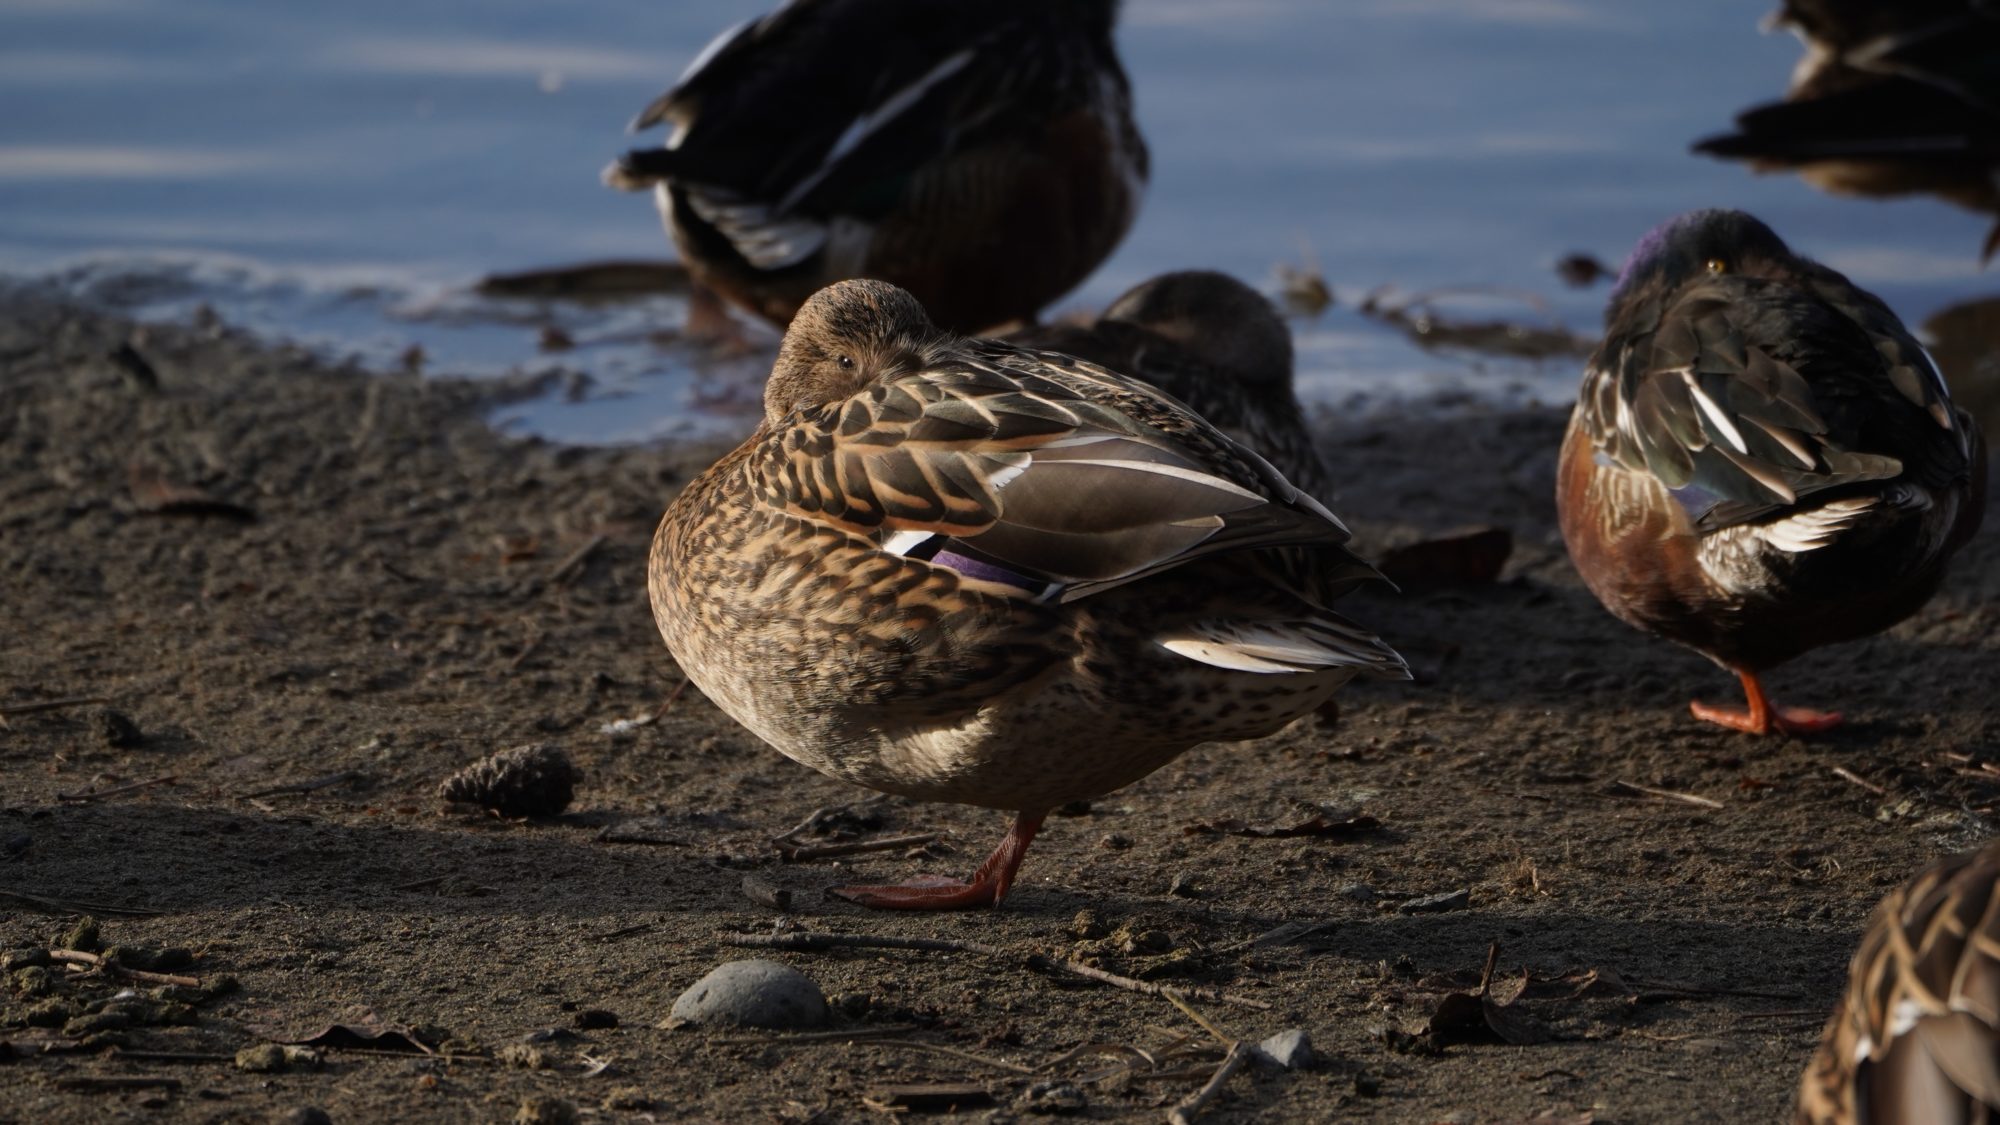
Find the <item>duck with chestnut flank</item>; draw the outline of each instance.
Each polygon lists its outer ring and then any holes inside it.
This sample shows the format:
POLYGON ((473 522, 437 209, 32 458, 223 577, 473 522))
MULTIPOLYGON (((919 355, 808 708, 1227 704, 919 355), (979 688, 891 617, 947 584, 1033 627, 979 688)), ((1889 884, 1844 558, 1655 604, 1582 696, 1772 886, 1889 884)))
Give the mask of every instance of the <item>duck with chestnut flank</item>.
POLYGON ((1002 4, 920 0, 792 0, 772 13, 724 33, 698 57, 676 85, 641 112, 633 128, 671 127, 662 147, 630 151, 605 172, 608 184, 629 190, 654 189, 666 224, 693 276, 731 301, 782 327, 810 294, 835 280, 881 278, 914 292, 936 322, 961 333, 1032 319, 1042 307, 1080 282, 1116 246, 1133 220, 1148 173, 1148 153, 1133 121, 1129 84, 1112 44, 1118 0, 1023 0, 1002 4))
POLYGON ((1331 478, 1312 438, 1294 388, 1294 351, 1289 329, 1269 300, 1242 282, 1219 272, 1189 269, 1156 276, 1120 296, 1092 325, 1045 324, 1008 335, 1011 342, 1074 356, 1146 381, 1182 402, 1211 424, 1270 460, 1290 482, 1325 503, 1331 499, 1331 478))
POLYGON ((681 669, 721 708, 791 759, 885 793, 1015 811, 1014 827, 970 882, 839 888, 837 894, 876 908, 945 909, 998 904, 1048 809, 1129 785, 1200 742, 1260 737, 1315 709, 1356 673, 1406 678, 1404 661, 1377 637, 1327 608, 1345 590, 1379 576, 1347 550, 1345 526, 1262 459, 1148 384, 1064 355, 951 335, 933 326, 911 294, 879 281, 848 281, 814 295, 788 329, 766 391, 764 420, 743 444, 690 484, 667 510, 653 542, 648 581, 656 622, 681 669))
POLYGON ((1796 1125, 1963 1125, 2000 1120, 2000 844, 1941 861, 1890 893, 1874 911, 1851 965, 1847 987, 1801 1080, 1796 1125))
POLYGON ((1983 507, 1984 445, 1970 417, 1954 408, 1936 365, 1883 303, 1832 270, 1795 254, 1765 225, 1740 211, 1711 210, 1682 215, 1652 232, 1636 247, 1609 301, 1605 337, 1588 364, 1560 457, 1557 498, 1562 533, 1584 582, 1608 609, 1630 624, 1695 649, 1739 676, 1747 697, 1747 710, 1693 703, 1695 716, 1751 733, 1820 731, 1838 724, 1839 715, 1770 705, 1760 673, 1815 646, 1872 635, 1909 616, 1935 593, 1952 553, 1976 531, 1983 507))
MULTIPOLYGON (((1737 117, 1736 131, 1696 142, 1695 152, 1750 162, 1757 170, 1792 169, 1823 191, 1868 196, 1931 193, 1978 212, 2000 213, 2000 46, 2000 7, 1989 0, 1786 0, 1770 22, 1794 30, 1806 47, 1784 100, 1750 108, 1737 117)), ((2000 248, 2000 223, 1994 224, 1981 250, 1986 258, 2000 248)))

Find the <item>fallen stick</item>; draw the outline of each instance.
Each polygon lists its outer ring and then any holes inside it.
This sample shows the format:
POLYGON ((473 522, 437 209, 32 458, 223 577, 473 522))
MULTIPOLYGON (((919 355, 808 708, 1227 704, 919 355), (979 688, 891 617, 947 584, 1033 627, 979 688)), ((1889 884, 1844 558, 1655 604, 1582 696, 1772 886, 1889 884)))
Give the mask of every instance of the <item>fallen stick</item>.
POLYGON ((129 968, 96 954, 75 950, 49 950, 48 954, 52 960, 89 966, 102 970, 108 970, 124 978, 144 983, 178 985, 188 987, 199 987, 201 983, 197 978, 187 976, 154 972, 129 968))
POLYGON ((867 1044, 875 1046, 910 1049, 946 1055, 1021 1075, 1033 1075, 1038 1072, 1033 1068, 999 1059, 984 1056, 948 1045, 928 1043, 914 1040, 884 1039, 867 1044))
POLYGON ((239 798, 246 800, 272 796, 304 794, 358 779, 361 775, 358 771, 348 770, 305 781, 280 785, 238 794, 239 798))
POLYGON ((140 1076, 104 1076, 83 1075, 56 1078, 55 1084, 58 1089, 86 1092, 105 1092, 154 1088, 178 1090, 182 1084, 179 1079, 168 1077, 140 1076))
POLYGON ((6 898, 56 914, 89 914, 120 917, 155 917, 163 915, 164 911, 53 899, 22 892, 0 889, 0 898, 6 898))
POLYGON ((9 717, 57 710, 80 706, 108 704, 110 700, 105 697, 71 697, 39 702, 0 706, 0 717, 9 717))
POLYGON ((1028 960, 1031 967, 1071 974, 1129 991, 1168 999, 1191 998, 1232 1004, 1263 1011, 1271 1010, 1271 1004, 1257 999, 1200 986, 1166 986, 1122 976, 1074 961, 1057 960, 1033 953, 1028 960))
POLYGON ((1804 999, 1799 994, 1747 989, 1737 989, 1690 984, 1668 981, 1656 981, 1630 977, 1624 977, 1625 984, 1642 993, 1648 991, 1686 996, 1720 996, 1797 1002, 1804 999))
MULTIPOLYGON (((796 952, 815 952, 833 949, 882 949, 963 953, 996 958, 1011 958, 1017 955, 998 946, 944 939, 819 933, 745 934, 718 933, 717 940, 728 946, 777 949, 796 952)), ((1114 974, 1088 965, 1035 953, 1027 956, 1024 962, 1029 968, 1048 973, 1073 975, 1132 992, 1171 999, 1175 996, 1235 1004, 1259 1010, 1269 1010, 1271 1005, 1263 1001, 1200 986, 1177 987, 1160 985, 1114 974)))
POLYGON ((178 781, 177 775, 165 775, 155 778, 125 784, 102 790, 92 790, 79 793, 59 793, 55 795, 59 801, 78 803, 85 803, 178 781))
POLYGON ((712 1042, 729 1045, 768 1045, 805 1044, 881 1038, 887 1036, 907 1034, 918 1029, 913 1023, 855 1030, 811 1032, 783 1035, 735 1036, 718 1037, 712 1042))
POLYGON ((1249 1047, 1240 1040, 1231 1044, 1225 1057, 1206 1083, 1198 1090, 1175 1105, 1166 1118, 1170 1125, 1188 1125, 1210 1101, 1214 1099, 1231 1076, 1243 1065, 1249 1054, 1249 1047))
POLYGON ((788 862, 892 850, 912 846, 920 846, 942 839, 942 833, 930 832, 852 842, 806 845, 782 843, 777 839, 770 841, 783 859, 788 862))
POLYGON ((551 572, 548 580, 552 583, 560 583, 570 576, 571 572, 580 568, 607 540, 606 535, 600 532, 595 534, 556 566, 551 572))
POLYGON ((1614 780, 1611 785, 1616 789, 1660 799, 1676 801, 1705 808, 1720 809, 1725 808, 1724 803, 1694 794, 1645 786, 1622 780, 1614 780))
POLYGON ((1886 797, 1890 794, 1885 787, 1869 781, 1843 766, 1833 766, 1830 771, 1836 776, 1873 793, 1878 796, 1886 797))

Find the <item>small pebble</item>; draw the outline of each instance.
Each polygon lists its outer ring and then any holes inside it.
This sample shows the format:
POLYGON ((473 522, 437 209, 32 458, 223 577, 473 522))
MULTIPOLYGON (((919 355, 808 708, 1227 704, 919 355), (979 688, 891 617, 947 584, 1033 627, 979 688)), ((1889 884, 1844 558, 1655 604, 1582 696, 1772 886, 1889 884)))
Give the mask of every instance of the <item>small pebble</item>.
POLYGON ((574 1018, 575 1025, 580 1029, 591 1030, 615 1028, 619 1026, 619 1017, 611 1011, 595 1008, 579 1011, 574 1018))
POLYGON ((278 1125, 334 1125, 331 1116, 322 1108, 315 1106, 298 1106, 278 1118, 278 1125))
POLYGON ((1353 1088, 1358 1095, 1365 1097, 1375 1097, 1379 1095, 1381 1090, 1381 1078, 1367 1072, 1363 1071, 1355 1074, 1353 1078, 1353 1088))
POLYGON ((1365 883, 1351 883, 1340 888, 1337 893, 1341 897, 1360 903, 1366 903, 1374 901, 1378 896, 1378 892, 1372 885, 1365 883))
POLYGON ((771 1029, 798 1029, 822 1027, 831 1017, 822 990, 808 976, 788 967, 768 960, 755 959, 723 963, 702 978, 676 1000, 663 1027, 755 1027, 771 1029))
POLYGON ((1015 1100, 1014 1109, 1039 1114, 1068 1114, 1082 1112, 1088 1108, 1087 1098, 1081 1089, 1069 1082, 1043 1081, 1030 1086, 1015 1100))
POLYGON ((10 836, 0 843, 0 855, 9 860, 21 859, 33 846, 33 837, 25 833, 10 836))
POLYGON ((1174 897, 1192 898, 1199 897, 1199 891, 1190 875, 1184 872, 1179 872, 1174 875, 1170 881, 1167 892, 1174 897))
POLYGON ((95 722, 100 737, 107 746, 116 749, 138 748, 144 741, 143 733, 132 719, 120 711, 104 707, 96 713, 95 722))
POLYGON ((1115 833, 1108 833, 1098 840, 1098 847, 1109 850, 1125 850, 1132 847, 1132 840, 1123 834, 1115 833))
POLYGON ((1315 1056, 1308 1034, 1304 1029, 1295 1028, 1285 1030, 1264 1039, 1257 1045, 1259 1059, 1287 1070, 1292 1070, 1308 1067, 1314 1062, 1315 1056))
POLYGON ((284 1070, 286 1062, 284 1048, 278 1044, 262 1043, 240 1049, 235 1056, 235 1064, 238 1069, 252 1073, 272 1073, 284 1070))
POLYGON ((523 1043, 516 1043, 502 1047, 497 1053, 496 1058, 501 1065, 526 1070, 539 1070, 550 1069, 553 1064, 548 1052, 539 1047, 523 1043))
POLYGON ((1463 888, 1455 891, 1409 900, 1398 905, 1397 911, 1405 915, 1448 912, 1466 909, 1470 904, 1470 888, 1463 888))

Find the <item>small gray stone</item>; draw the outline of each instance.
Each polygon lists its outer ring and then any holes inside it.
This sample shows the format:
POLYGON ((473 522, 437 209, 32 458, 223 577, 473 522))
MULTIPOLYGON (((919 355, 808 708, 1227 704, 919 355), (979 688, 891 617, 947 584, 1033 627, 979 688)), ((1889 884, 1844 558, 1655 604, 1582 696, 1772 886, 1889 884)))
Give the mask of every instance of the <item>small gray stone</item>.
POLYGON ((1470 888, 1463 888, 1455 891, 1408 900, 1398 905, 1398 912, 1406 915, 1430 913, 1440 913, 1466 909, 1470 904, 1470 888))
POLYGON ((1337 894, 1341 897, 1359 903, 1366 903, 1374 901, 1378 896, 1376 889, 1368 883, 1358 882, 1345 885, 1338 890, 1337 894))
POLYGON ((1018 1096, 1013 1106, 1014 1110, 1037 1114, 1062 1115, 1084 1112, 1088 1107, 1087 1096, 1075 1085, 1068 1082, 1042 1081, 1030 1086, 1018 1096))
POLYGON ((1295 1028, 1282 1031, 1261 1041, 1256 1048, 1260 1060, 1287 1070, 1300 1069, 1311 1065, 1315 1057, 1308 1033, 1303 1029, 1295 1028))
POLYGON ((802 973, 775 962, 753 959, 726 963, 717 967, 677 998, 663 1027, 755 1027, 773 1029, 800 1029, 824 1026, 829 1020, 829 1010, 820 987, 802 973))

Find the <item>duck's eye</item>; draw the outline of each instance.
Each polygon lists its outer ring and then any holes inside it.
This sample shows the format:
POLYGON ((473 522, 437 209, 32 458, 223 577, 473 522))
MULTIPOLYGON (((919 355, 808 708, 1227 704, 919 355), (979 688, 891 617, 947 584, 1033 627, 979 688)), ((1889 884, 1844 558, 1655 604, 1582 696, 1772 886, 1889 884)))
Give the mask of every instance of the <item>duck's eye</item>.
POLYGON ((1710 274, 1720 275, 1730 273, 1730 264, 1725 258, 1709 258, 1704 265, 1706 269, 1710 274))
POLYGON ((838 365, 843 369, 852 370, 855 366, 855 361, 852 356, 845 354, 836 356, 838 365))

